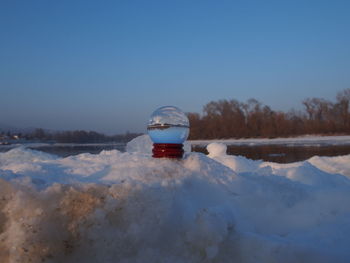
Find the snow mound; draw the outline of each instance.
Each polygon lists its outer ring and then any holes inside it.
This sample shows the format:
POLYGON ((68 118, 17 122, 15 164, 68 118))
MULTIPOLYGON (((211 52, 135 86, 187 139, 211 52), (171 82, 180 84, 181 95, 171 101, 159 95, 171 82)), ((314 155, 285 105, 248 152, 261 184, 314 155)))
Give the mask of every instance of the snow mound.
POLYGON ((261 161, 254 161, 241 156, 226 155, 227 147, 225 144, 219 143, 211 143, 207 146, 208 156, 209 157, 221 163, 226 166, 227 166, 236 172, 240 173, 245 172, 249 172, 253 171, 257 169, 261 163, 261 161))
POLYGON ((126 151, 130 153, 140 153, 150 155, 152 154, 153 143, 150 138, 149 135, 145 134, 137 137, 127 143, 126 147, 126 151))
MULTIPOLYGON (((326 158, 324 164, 321 157, 303 162, 283 165, 249 160, 243 157, 227 156, 223 146, 218 144, 208 147, 210 157, 197 153, 187 153, 183 160, 155 159, 144 152, 145 146, 135 144, 137 150, 124 153, 117 151, 104 151, 97 155, 85 154, 61 158, 22 148, 15 149, 0 155, 0 262, 170 262, 350 262, 350 253, 348 246, 350 239, 350 181, 347 176, 350 170, 349 156, 343 159, 335 158, 333 164, 338 174, 328 170, 333 158, 326 158)), ((137 139, 143 143, 148 139, 144 138, 137 139)))

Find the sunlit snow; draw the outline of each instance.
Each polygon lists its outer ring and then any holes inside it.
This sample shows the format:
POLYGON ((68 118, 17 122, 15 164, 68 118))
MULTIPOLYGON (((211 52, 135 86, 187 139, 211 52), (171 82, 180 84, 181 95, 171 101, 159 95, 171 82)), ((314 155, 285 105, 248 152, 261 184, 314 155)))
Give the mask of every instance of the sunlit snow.
POLYGON ((0 154, 0 262, 172 262, 350 262, 350 155, 338 157, 314 157, 304 162, 281 164, 250 160, 243 157, 226 155, 226 146, 217 142, 207 146, 209 155, 187 152, 182 160, 155 159, 151 157, 151 143, 147 135, 134 139, 127 147, 128 152, 104 151, 97 155, 85 154, 63 158, 20 147, 0 154))

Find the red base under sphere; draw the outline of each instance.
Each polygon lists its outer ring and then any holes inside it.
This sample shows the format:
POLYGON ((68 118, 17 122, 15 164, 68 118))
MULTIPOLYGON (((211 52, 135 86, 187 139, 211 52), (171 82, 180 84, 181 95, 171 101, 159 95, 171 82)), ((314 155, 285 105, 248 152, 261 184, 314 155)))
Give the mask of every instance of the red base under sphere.
POLYGON ((152 153, 153 151, 153 157, 156 158, 168 158, 181 159, 183 156, 184 152, 183 148, 183 144, 160 143, 154 143, 152 153))

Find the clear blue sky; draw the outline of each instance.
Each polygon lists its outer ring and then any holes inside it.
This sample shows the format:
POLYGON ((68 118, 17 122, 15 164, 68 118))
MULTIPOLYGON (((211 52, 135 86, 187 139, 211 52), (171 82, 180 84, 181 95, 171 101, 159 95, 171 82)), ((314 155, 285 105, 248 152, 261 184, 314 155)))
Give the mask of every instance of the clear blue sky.
POLYGON ((350 86, 350 1, 295 0, 287 1, 224 1, 186 0, 108 1, 0 0, 0 123, 21 127, 40 127, 54 129, 86 129, 109 133, 132 131, 143 132, 149 116, 156 107, 164 105, 175 105, 187 112, 201 112, 203 105, 212 100, 233 98, 243 101, 253 97, 277 110, 287 110, 291 108, 301 108, 301 101, 307 97, 321 97, 333 100, 337 92, 350 86))

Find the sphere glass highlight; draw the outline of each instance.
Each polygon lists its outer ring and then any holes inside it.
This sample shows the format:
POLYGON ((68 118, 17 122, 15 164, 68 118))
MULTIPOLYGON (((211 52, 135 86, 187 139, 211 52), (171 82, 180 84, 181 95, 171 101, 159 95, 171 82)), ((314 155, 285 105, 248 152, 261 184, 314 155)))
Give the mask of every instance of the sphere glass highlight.
POLYGON ((165 143, 182 144, 187 138, 189 134, 189 121, 185 113, 178 108, 174 106, 163 106, 154 111, 151 116, 149 120, 147 128, 149 136, 154 143, 165 143))

